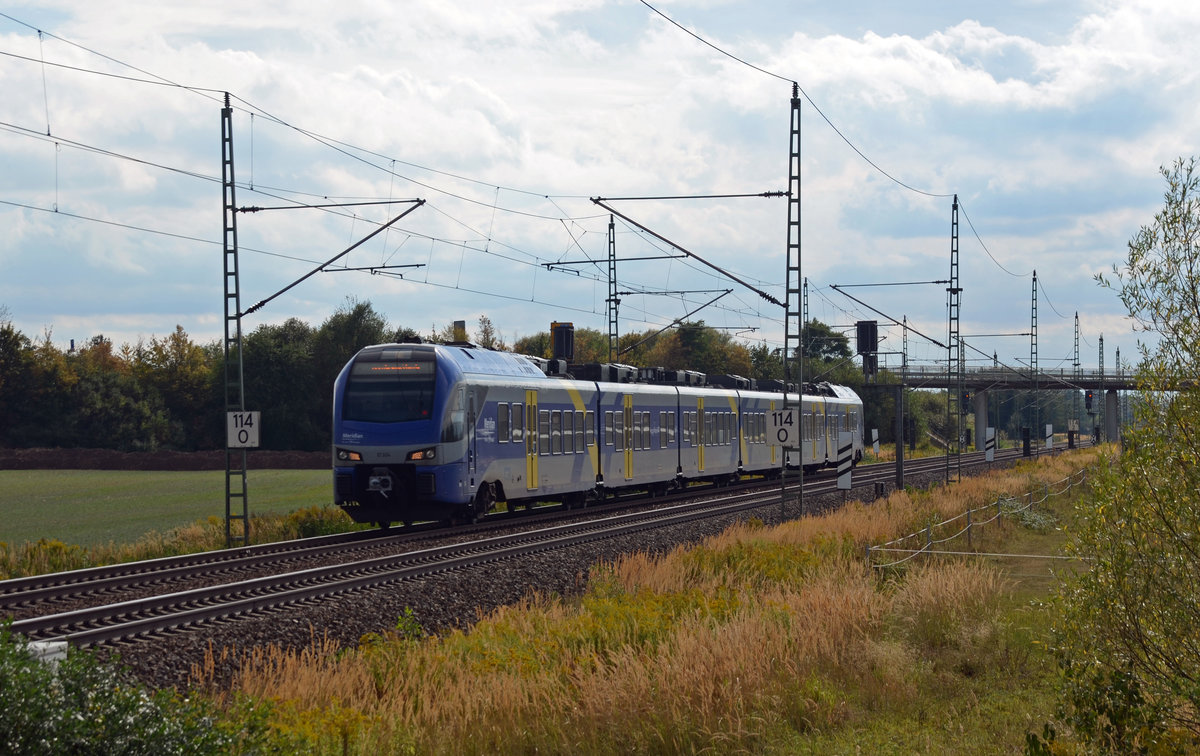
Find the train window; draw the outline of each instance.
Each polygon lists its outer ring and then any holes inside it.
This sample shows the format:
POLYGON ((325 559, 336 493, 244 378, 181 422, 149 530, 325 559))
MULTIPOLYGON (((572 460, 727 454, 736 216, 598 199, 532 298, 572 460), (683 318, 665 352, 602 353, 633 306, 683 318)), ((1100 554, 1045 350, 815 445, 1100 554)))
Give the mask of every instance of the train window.
POLYGON ((587 411, 585 415, 586 439, 586 444, 589 446, 595 446, 595 434, 594 411, 587 411))
POLYGON ((453 442, 461 440, 465 434, 466 425, 465 392, 462 387, 452 392, 451 399, 441 430, 441 442, 453 442))
POLYGON ((550 412, 547 410, 539 410, 538 415, 538 443, 541 455, 547 455, 551 453, 550 438, 550 412))
POLYGON ((668 413, 664 411, 659 411, 659 434, 660 448, 666 448, 668 444, 668 432, 667 419, 668 413))
POLYGON ((574 411, 563 411, 563 452, 568 454, 575 453, 574 439, 575 437, 574 428, 574 411))
POLYGON ((551 412, 551 453, 556 455, 563 453, 563 426, 562 411, 556 410, 551 412))
POLYGON ((684 444, 691 444, 691 438, 690 419, 691 413, 685 411, 684 414, 682 426, 682 440, 684 444))
POLYGON ((433 353, 408 350, 370 352, 356 358, 350 372, 343 397, 342 416, 344 420, 386 423, 405 422, 431 419, 435 387, 436 367, 433 353))
POLYGON ((537 420, 537 416, 536 405, 526 405, 526 418, 525 427, 526 451, 527 455, 534 455, 538 454, 538 436, 536 432, 537 420))
POLYGON ((583 411, 574 411, 574 451, 580 454, 586 450, 585 443, 585 416, 583 411))
POLYGON ((513 443, 518 443, 522 441, 524 424, 523 405, 518 403, 511 404, 511 419, 512 423, 511 434, 511 439, 513 443))
POLYGON ((625 449, 625 433, 624 412, 617 413, 613 413, 613 432, 611 437, 615 446, 615 450, 622 451, 625 449))
POLYGON ((604 417, 604 435, 605 445, 609 446, 613 446, 615 441, 614 422, 614 413, 611 411, 606 411, 604 417))
POLYGON ((509 442, 510 406, 505 403, 499 403, 497 406, 497 440, 500 444, 509 442))

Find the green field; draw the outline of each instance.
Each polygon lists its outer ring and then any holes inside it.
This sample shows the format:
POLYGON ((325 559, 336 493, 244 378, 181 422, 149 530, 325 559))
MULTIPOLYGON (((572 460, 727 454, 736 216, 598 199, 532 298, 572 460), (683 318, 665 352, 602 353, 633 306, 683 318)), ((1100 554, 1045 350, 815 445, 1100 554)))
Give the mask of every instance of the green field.
MULTIPOLYGON (((62 470, 0 470, 0 542, 14 544, 46 538, 86 547, 114 543, 133 543, 150 531, 164 532, 209 517, 225 518, 225 471, 173 472, 62 470)), ((332 473, 328 470, 249 470, 248 475, 248 501, 251 514, 284 513, 303 508, 332 502, 332 473)))

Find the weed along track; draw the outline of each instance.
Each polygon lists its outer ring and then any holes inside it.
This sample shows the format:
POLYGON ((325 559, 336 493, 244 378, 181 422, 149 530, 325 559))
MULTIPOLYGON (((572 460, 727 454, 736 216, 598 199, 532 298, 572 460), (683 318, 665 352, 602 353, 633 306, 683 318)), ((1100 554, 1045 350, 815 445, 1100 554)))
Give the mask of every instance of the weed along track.
MULTIPOLYGON (((186 684, 191 669, 212 649, 247 648, 270 643, 303 648, 319 637, 351 645, 364 635, 386 631, 406 612, 428 631, 467 626, 483 611, 535 594, 574 594, 584 586, 590 565, 636 551, 660 552, 716 534, 732 523, 752 516, 767 523, 780 518, 779 483, 759 482, 759 491, 741 492, 723 489, 689 491, 691 503, 666 505, 618 514, 553 511, 538 516, 576 518, 574 523, 541 526, 536 517, 492 518, 472 528, 409 533, 366 532, 127 565, 0 583, 0 609, 16 619, 12 631, 40 640, 63 639, 77 645, 118 650, 139 676, 155 685, 186 684)), ((809 480, 805 487, 806 512, 838 507, 843 497, 834 479, 809 480)), ((942 457, 908 462, 912 483, 922 485, 940 479, 946 463, 942 457)), ((891 480, 892 466, 875 464, 855 471, 855 488, 871 490, 876 479, 891 480)))
MULTIPOLYGON (((777 495, 756 493, 724 496, 696 503, 615 516, 448 545, 275 574, 19 620, 14 623, 13 630, 36 640, 63 639, 84 646, 106 643, 315 600, 323 599, 441 572, 518 559, 533 553, 568 548, 587 542, 627 535, 722 515, 736 514, 778 502, 777 495)), ((248 557, 255 566, 266 557, 248 557)))

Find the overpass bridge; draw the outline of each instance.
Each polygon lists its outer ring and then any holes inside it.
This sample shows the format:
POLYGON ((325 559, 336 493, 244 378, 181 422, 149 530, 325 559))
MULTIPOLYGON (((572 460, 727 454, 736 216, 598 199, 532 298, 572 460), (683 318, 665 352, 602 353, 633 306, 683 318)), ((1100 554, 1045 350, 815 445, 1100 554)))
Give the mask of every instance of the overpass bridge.
MULTIPOLYGON (((1130 391, 1137 389, 1135 376, 1129 372, 1107 373, 1092 369, 1082 370, 1077 374, 1071 369, 1040 370, 1034 375, 1032 371, 1002 367, 966 368, 962 373, 962 385, 973 392, 996 390, 1052 390, 1057 389, 1130 391)), ((902 372, 891 371, 902 376, 907 387, 957 389, 959 376, 950 374, 944 366, 910 366, 902 372)))
MULTIPOLYGON (((1072 369, 1040 370, 1036 372, 1005 367, 965 368, 961 374, 961 386, 971 393, 972 408, 975 418, 975 448, 984 448, 988 421, 989 391, 1059 391, 1063 390, 1092 391, 1102 394, 1104 425, 1103 434, 1106 439, 1118 438, 1119 407, 1118 392, 1137 390, 1136 376, 1126 371, 1107 373, 1093 369, 1082 370, 1077 373, 1072 369)), ((957 390, 960 385, 960 375, 951 373, 945 366, 910 366, 900 371, 889 368, 890 372, 901 377, 904 385, 909 388, 919 388, 957 390)))

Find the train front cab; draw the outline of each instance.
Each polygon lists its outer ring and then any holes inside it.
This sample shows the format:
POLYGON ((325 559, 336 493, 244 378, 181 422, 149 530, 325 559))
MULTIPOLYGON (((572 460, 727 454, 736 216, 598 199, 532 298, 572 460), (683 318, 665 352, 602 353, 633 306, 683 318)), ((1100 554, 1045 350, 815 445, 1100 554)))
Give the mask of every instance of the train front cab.
POLYGON ((453 417, 449 417, 453 380, 439 364, 437 352, 432 347, 416 345, 389 345, 362 349, 340 373, 334 387, 333 450, 335 504, 343 508, 356 522, 388 523, 431 514, 440 491, 437 468, 452 449, 442 439, 464 436, 466 420, 462 407, 455 407, 453 417), (443 420, 452 426, 443 429, 443 420))
POLYGON ((480 456, 488 441, 480 438, 482 410, 488 399, 488 378, 506 374, 508 382, 545 378, 534 366, 512 354, 448 346, 391 344, 364 348, 346 365, 334 385, 334 501, 356 521, 386 524, 399 521, 446 520, 477 515, 480 456))

